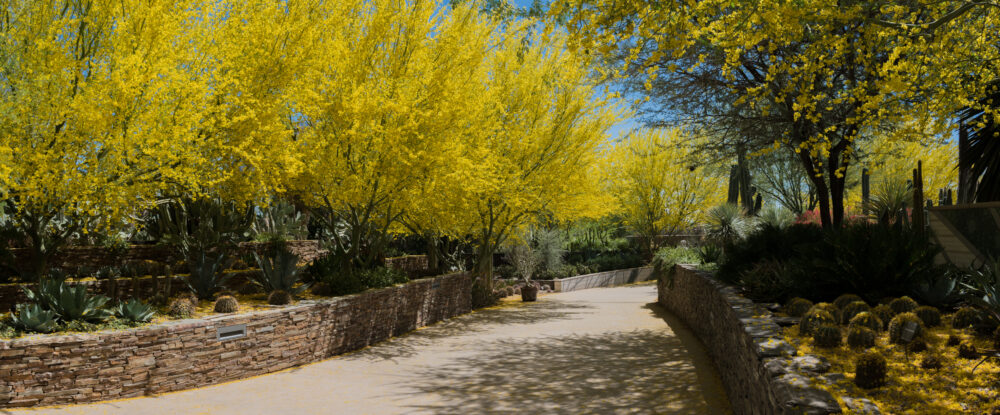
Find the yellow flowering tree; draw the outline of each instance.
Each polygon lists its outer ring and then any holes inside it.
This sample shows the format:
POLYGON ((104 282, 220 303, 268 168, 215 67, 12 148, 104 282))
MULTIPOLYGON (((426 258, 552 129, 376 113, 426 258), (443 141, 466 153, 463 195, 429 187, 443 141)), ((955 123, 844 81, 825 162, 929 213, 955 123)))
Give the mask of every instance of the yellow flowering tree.
POLYGON ((725 202, 726 194, 725 183, 720 175, 693 159, 689 142, 679 129, 655 130, 648 129, 634 132, 623 138, 608 152, 608 161, 606 170, 607 190, 617 201, 625 222, 646 244, 647 254, 651 256, 658 248, 658 236, 673 234, 702 222, 708 209, 725 202))
POLYGON ((867 1, 833 4, 821 1, 732 2, 724 0, 672 3, 654 1, 573 0, 555 3, 552 13, 566 18, 577 47, 607 59, 606 76, 625 80, 628 90, 642 95, 637 105, 645 106, 648 116, 660 122, 675 120, 697 124, 717 140, 705 149, 722 151, 746 144, 752 152, 770 146, 794 151, 811 179, 819 204, 824 226, 839 225, 843 219, 847 172, 856 165, 856 143, 871 139, 910 121, 929 126, 937 133, 944 132, 954 111, 982 94, 985 82, 996 78, 997 37, 995 27, 1000 10, 986 3, 921 1, 907 3, 867 1))

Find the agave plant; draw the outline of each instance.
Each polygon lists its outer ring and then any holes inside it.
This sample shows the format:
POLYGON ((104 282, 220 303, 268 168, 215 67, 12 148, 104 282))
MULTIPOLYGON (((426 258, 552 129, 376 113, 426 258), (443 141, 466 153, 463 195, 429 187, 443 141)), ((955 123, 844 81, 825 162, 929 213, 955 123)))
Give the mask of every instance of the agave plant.
POLYGON ((264 292, 272 292, 278 290, 283 291, 296 295, 308 288, 309 284, 304 284, 294 287, 299 281, 299 270, 297 266, 299 259, 298 255, 294 254, 283 244, 277 243, 271 257, 263 257, 254 251, 253 255, 262 273, 251 277, 251 282, 263 288, 264 292))
POLYGON ((138 300, 133 299, 126 302, 119 303, 115 310, 115 315, 119 318, 137 323, 145 323, 151 321, 155 315, 155 311, 150 305, 138 300))
POLYGON ((55 319, 55 312, 48 310, 37 304, 18 304, 16 307, 16 312, 11 315, 11 325, 21 330, 30 332, 47 333, 54 331, 57 327, 55 319))
POLYGON ((230 261, 226 254, 221 252, 208 252, 202 251, 193 253, 187 258, 190 273, 187 282, 188 287, 194 292, 197 297, 202 300, 209 300, 213 299, 216 293, 221 290, 228 280, 228 276, 221 273, 230 261))
POLYGON ((292 204, 284 200, 278 200, 265 208, 261 208, 255 218, 252 228, 256 241, 267 241, 293 239, 303 239, 307 237, 306 219, 292 204))
POLYGON ((97 323, 105 321, 111 314, 103 308, 110 298, 99 295, 90 295, 85 285, 67 285, 63 279, 49 279, 39 282, 37 292, 24 288, 25 293, 29 300, 43 308, 54 312, 58 319, 65 321, 82 321, 97 323))
POLYGON ((988 314, 995 321, 1000 321, 1000 259, 989 258, 985 263, 978 267, 971 269, 967 275, 968 282, 963 282, 964 286, 972 291, 967 299, 970 303, 988 314))

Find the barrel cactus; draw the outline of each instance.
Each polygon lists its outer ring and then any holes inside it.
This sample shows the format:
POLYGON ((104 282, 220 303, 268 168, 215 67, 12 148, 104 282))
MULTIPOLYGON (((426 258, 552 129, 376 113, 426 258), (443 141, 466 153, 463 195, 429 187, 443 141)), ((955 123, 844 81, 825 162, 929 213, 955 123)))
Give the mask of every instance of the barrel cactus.
POLYGON ((819 309, 814 308, 805 314, 800 321, 799 330, 802 335, 811 335, 816 329, 822 325, 835 325, 837 321, 829 312, 819 309))
POLYGON ((947 339, 946 344, 947 346, 954 347, 960 345, 962 339, 958 336, 954 334, 951 334, 947 339))
POLYGON ((981 312, 975 308, 969 307, 962 307, 954 314, 952 322, 952 327, 956 329, 963 329, 978 324, 981 319, 981 312))
POLYGON ((821 325, 816 328, 813 335, 814 343, 817 347, 832 348, 840 346, 842 338, 840 328, 835 325, 821 325))
POLYGON ((928 349, 928 345, 926 341, 922 338, 918 338, 913 340, 906 346, 908 351, 914 353, 918 353, 926 351, 928 349))
POLYGON ((896 314, 911 312, 917 308, 918 306, 917 302, 911 298, 907 296, 903 296, 894 300, 889 303, 889 308, 896 314))
POLYGON ((830 303, 821 302, 814 305, 811 310, 821 310, 825 311, 829 313, 833 316, 835 320, 835 324, 838 324, 841 320, 841 315, 842 313, 840 309, 830 303))
POLYGON ((168 307, 168 315, 178 318, 189 318, 195 313, 195 305, 187 296, 173 300, 168 307))
POLYGON ((842 324, 848 324, 853 317, 862 312, 868 312, 872 309, 868 304, 863 301, 856 301, 849 304, 842 309, 842 324))
POLYGON ((853 348, 861 348, 866 349, 875 346, 876 342, 876 335, 874 331, 866 327, 859 326, 857 327, 852 326, 848 329, 847 344, 853 348))
POLYGON ((861 312, 854 316, 849 323, 849 328, 862 327, 872 330, 873 332, 877 332, 883 330, 884 326, 883 322, 876 316, 870 312, 861 312))
POLYGON ((855 384, 866 389, 879 387, 886 384, 887 376, 887 363, 885 358, 880 354, 873 352, 869 352, 863 354, 856 359, 855 364, 855 384))
POLYGON ((228 295, 224 295, 219 297, 216 301, 214 307, 214 311, 217 313, 230 313, 237 312, 239 308, 238 302, 236 298, 228 295))
POLYGON ((939 326, 941 323, 941 313, 937 308, 929 306, 920 306, 915 309, 914 312, 924 323, 927 328, 939 326))
POLYGON ((834 300, 833 305, 842 310, 846 308, 848 305, 858 301, 864 301, 860 296, 853 294, 843 294, 838 297, 834 300))
POLYGON ((272 305, 285 305, 290 303, 292 299, 290 294, 288 292, 281 290, 274 290, 268 297, 268 303, 272 305))
POLYGON ((813 303, 806 299, 797 297, 790 300, 786 304, 784 308, 784 312, 788 315, 792 317, 801 317, 808 311, 813 307, 813 303))
POLYGON ((958 349, 958 357, 966 359, 976 359, 980 357, 980 356, 976 347, 972 342, 968 341, 964 341, 959 344, 958 349))
POLYGON ((883 325, 882 330, 886 329, 888 324, 895 315, 892 311, 890 307, 884 304, 880 304, 872 309, 871 313, 875 315, 881 321, 883 325))
POLYGON ((888 331, 889 329, 889 339, 892 344, 903 344, 907 343, 911 340, 920 337, 924 330, 923 323, 921 319, 915 314, 911 312, 906 312, 897 315, 890 321, 888 331), (903 338, 904 329, 911 323, 915 324, 915 331, 912 338, 908 339, 903 338))

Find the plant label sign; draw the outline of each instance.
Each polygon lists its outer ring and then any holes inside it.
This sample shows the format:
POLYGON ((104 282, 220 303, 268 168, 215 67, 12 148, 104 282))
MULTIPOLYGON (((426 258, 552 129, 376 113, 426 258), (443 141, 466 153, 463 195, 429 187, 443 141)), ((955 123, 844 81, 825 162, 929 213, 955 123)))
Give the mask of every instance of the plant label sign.
POLYGON ((912 341, 918 327, 918 324, 914 322, 908 322, 904 327, 901 334, 901 338, 904 342, 908 342, 912 341))

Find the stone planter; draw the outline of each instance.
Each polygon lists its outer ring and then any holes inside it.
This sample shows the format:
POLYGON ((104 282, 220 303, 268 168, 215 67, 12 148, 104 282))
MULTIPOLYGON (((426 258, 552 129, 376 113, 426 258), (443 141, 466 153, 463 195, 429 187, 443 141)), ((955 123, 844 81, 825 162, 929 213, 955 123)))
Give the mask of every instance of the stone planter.
POLYGON ((537 294, 539 290, 538 286, 531 284, 533 285, 527 285, 521 288, 521 296, 523 302, 532 302, 537 300, 537 294))

